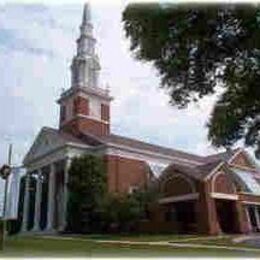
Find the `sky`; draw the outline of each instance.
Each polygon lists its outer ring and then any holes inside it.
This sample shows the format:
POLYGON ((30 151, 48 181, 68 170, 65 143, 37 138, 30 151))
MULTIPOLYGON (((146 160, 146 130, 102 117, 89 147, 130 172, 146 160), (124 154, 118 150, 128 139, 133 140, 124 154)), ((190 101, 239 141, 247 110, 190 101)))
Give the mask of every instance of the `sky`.
MULTIPOLYGON (((24 156, 32 144, 37 134, 43 126, 58 127, 59 115, 59 108, 56 102, 62 90, 70 88, 70 66, 72 58, 76 51, 76 40, 79 35, 79 26, 81 22, 83 7, 83 1, 65 2, 36 1, 32 3, 13 3, 9 2, 0 4, 0 128, 0 164, 7 162, 7 151, 9 142, 13 143, 13 164, 20 165, 24 156)), ((104 87, 109 84, 114 99, 111 105, 111 114, 112 132, 122 135, 169 147, 203 155, 209 153, 217 152, 207 140, 207 130, 206 125, 215 97, 211 96, 203 99, 199 104, 192 104, 188 109, 179 110, 170 106, 168 97, 160 86, 160 80, 155 69, 151 64, 135 60, 129 49, 129 41, 125 38, 121 18, 122 12, 127 3, 126 1, 115 1, 111 2, 91 1, 92 20, 94 27, 94 34, 97 40, 97 50, 102 68, 100 80, 100 87, 104 87)))

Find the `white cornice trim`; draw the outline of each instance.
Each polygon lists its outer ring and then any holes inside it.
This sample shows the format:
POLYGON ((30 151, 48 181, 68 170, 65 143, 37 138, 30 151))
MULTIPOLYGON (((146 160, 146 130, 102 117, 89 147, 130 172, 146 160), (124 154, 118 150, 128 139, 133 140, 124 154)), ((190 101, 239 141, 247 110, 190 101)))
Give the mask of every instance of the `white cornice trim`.
POLYGON ((260 202, 244 201, 240 201, 244 204, 251 205, 260 205, 260 202))
POLYGON ((235 194, 231 194, 221 193, 211 192, 210 194, 211 198, 219 199, 234 200, 238 200, 239 196, 235 194))
MULTIPOLYGON (((173 156, 164 155, 160 153, 151 152, 144 149, 143 150, 123 145, 120 145, 112 143, 107 143, 108 148, 111 148, 120 149, 120 152, 125 151, 133 152, 133 153, 137 154, 141 154, 147 156, 152 156, 157 158, 159 157, 163 159, 174 161, 185 162, 188 164, 201 165, 199 162, 186 159, 174 156, 173 156)), ((120 154, 115 151, 116 152, 112 155, 116 155, 120 156, 120 154)), ((121 154, 123 158, 123 154, 121 152, 121 154)), ((136 158, 138 159, 138 157, 136 154, 136 158)), ((139 159, 140 161, 140 156, 139 159)))
MULTIPOLYGON (((233 168, 237 168, 243 170, 249 171, 253 173, 254 175, 256 173, 260 174, 260 173, 259 169, 247 167, 234 164, 231 163, 230 166, 233 168)), ((260 175, 259 176, 260 178, 260 175)))
POLYGON ((93 120, 104 124, 109 124, 109 121, 102 120, 96 117, 89 115, 79 114, 77 114, 73 117, 76 118, 74 117, 79 117, 93 120))
POLYGON ((255 197, 259 197, 260 195, 260 194, 258 195, 251 192, 245 192, 241 191, 243 192, 239 192, 239 195, 243 195, 255 197))
POLYGON ((31 160, 29 160, 23 163, 24 166, 30 165, 30 164, 35 162, 36 161, 41 160, 41 159, 50 155, 64 148, 71 147, 82 149, 95 150, 93 151, 98 150, 104 148, 104 145, 95 146, 93 147, 85 144, 81 144, 72 142, 69 142, 62 145, 56 147, 56 148, 46 152, 46 153, 40 155, 36 157, 31 160))
POLYGON ((175 202, 191 200, 194 200, 199 198, 199 193, 191 193, 189 194, 182 195, 176 196, 172 196, 160 199, 158 201, 159 204, 163 204, 175 202))
POLYGON ((228 160, 228 164, 231 164, 234 159, 242 152, 243 152, 243 149, 242 148, 238 148, 240 149, 228 160))
POLYGON ((113 99, 113 97, 109 96, 107 91, 104 89, 98 88, 80 87, 79 87, 74 86, 69 89, 63 92, 60 97, 57 101, 57 103, 59 103, 63 100, 66 99, 74 93, 79 92, 80 94, 80 92, 85 94, 97 96, 108 101, 112 101, 113 99))
POLYGON ((216 173, 217 173, 219 169, 223 166, 225 162, 221 162, 207 175, 204 179, 204 181, 206 181, 210 178, 216 173))
POLYGON ((29 165, 33 163, 38 160, 40 160, 46 156, 47 156, 56 152, 64 148, 65 148, 65 144, 63 145, 62 145, 55 147, 55 149, 50 150, 45 153, 41 154, 38 156, 37 156, 30 160, 31 159, 26 160, 23 162, 23 166, 27 167, 29 165))
POLYGON ((99 123, 105 124, 108 125, 110 124, 109 121, 105 121, 95 117, 88 115, 81 114, 77 114, 75 115, 68 120, 65 120, 59 124, 62 126, 63 126, 69 123, 77 118, 81 118, 93 120, 99 123))

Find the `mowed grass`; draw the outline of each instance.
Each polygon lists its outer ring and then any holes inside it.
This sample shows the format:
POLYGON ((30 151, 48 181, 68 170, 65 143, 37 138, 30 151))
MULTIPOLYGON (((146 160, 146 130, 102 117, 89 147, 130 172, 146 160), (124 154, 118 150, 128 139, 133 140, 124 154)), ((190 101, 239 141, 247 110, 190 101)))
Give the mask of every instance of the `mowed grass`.
MULTIPOLYGON (((78 235, 74 237, 76 237, 85 239, 104 240, 108 240, 129 241, 139 241, 146 242, 165 241, 179 241, 187 239, 194 239, 203 237, 204 236, 192 235, 188 235, 168 234, 91 234, 89 235, 78 235)), ((205 236, 206 240, 207 236, 205 236)))
POLYGON ((0 253, 0 257, 70 257, 127 257, 202 257, 259 257, 260 254, 255 252, 235 251, 222 249, 176 248, 168 246, 148 245, 111 244, 105 243, 98 243, 93 240, 85 240, 78 238, 67 240, 59 238, 43 238, 36 236, 13 236, 7 238, 6 243, 5 250, 0 253))

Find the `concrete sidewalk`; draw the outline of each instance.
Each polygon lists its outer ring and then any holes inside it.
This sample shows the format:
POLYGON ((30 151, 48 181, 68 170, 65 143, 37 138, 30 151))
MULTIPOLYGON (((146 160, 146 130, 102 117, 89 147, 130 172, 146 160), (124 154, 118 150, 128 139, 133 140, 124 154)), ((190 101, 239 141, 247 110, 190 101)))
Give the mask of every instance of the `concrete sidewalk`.
POLYGON ((40 236, 43 238, 62 240, 82 241, 98 243, 109 244, 118 244, 135 245, 164 246, 180 248, 190 248, 211 249, 221 249, 235 251, 259 252, 259 256, 260 254, 260 249, 256 248, 242 247, 236 247, 220 245, 212 245, 189 243, 182 243, 182 241, 155 241, 151 242, 137 241, 115 240, 106 240, 88 239, 72 237, 52 236, 40 236))

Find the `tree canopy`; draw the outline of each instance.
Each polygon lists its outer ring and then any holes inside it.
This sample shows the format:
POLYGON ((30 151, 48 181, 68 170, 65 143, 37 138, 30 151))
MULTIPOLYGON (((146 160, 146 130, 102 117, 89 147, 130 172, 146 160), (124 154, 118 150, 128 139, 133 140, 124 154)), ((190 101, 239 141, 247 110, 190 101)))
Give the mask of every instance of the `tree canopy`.
POLYGON ((219 91, 220 95, 214 107, 208 122, 208 139, 217 147, 223 146, 228 147, 243 138, 246 144, 254 147, 259 158, 260 154, 260 88, 258 84, 260 77, 260 7, 255 4, 210 4, 206 5, 176 4, 168 4, 129 4, 123 12, 123 21, 126 37, 130 39, 130 49, 138 60, 151 62, 158 71, 161 79, 161 86, 168 91, 171 105, 181 108, 185 108, 192 102, 196 102, 205 96, 219 91))
POLYGON ((103 161, 101 157, 86 154, 80 157, 75 157, 72 161, 69 171, 68 190, 69 188, 68 216, 68 225, 67 229, 70 231, 80 233, 90 232, 94 230, 98 230, 100 228, 100 212, 102 209, 107 190, 106 181, 106 174, 103 161))

